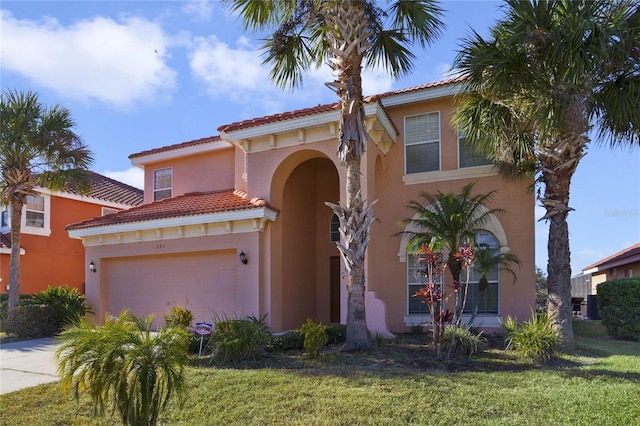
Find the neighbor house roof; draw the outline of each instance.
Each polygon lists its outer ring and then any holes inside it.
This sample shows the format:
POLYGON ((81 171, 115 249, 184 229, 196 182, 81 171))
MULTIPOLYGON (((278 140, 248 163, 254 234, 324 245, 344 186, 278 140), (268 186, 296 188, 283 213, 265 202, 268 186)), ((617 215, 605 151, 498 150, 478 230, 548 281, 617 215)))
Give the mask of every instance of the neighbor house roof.
POLYGON ((582 269, 586 273, 591 273, 605 270, 610 268, 624 266, 633 263, 640 262, 640 243, 637 243, 597 262, 582 269))
POLYGON ((202 192, 190 193, 165 199, 108 215, 94 218, 66 226, 67 231, 72 230, 150 221, 163 219, 192 216, 266 208, 277 211, 269 206, 267 202, 259 198, 248 199, 245 191, 235 190, 222 190, 224 191, 202 192))
POLYGON ((86 197, 117 204, 125 206, 137 206, 143 204, 143 190, 134 187, 119 181, 115 180, 92 171, 87 171, 90 186, 88 192, 82 192, 77 189, 72 181, 68 187, 59 191, 51 191, 45 187, 36 190, 40 192, 48 192, 60 195, 65 193, 74 195, 80 197, 86 197))

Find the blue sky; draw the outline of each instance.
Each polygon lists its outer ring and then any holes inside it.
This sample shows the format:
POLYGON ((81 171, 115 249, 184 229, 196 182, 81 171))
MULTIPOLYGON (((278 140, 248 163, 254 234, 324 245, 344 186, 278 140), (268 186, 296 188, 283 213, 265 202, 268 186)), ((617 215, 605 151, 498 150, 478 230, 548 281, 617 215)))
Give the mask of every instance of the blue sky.
MULTIPOLYGON (((95 159, 92 170, 140 187, 142 180, 141 171, 133 167, 127 157, 132 153, 216 134, 219 126, 240 120, 335 101, 335 95, 322 84, 332 79, 327 68, 306 74, 302 89, 291 92, 277 90, 268 79, 268 70, 261 66, 258 36, 243 32, 239 23, 216 1, 19 1, 3 0, 1 4, 0 85, 4 89, 33 90, 46 105, 60 104, 70 109, 77 123, 76 131, 92 149, 95 159)), ((640 149, 612 149, 592 143, 572 182, 571 205, 574 209, 569 219, 573 275, 592 263, 640 241, 640 149)), ((442 1, 447 27, 440 38, 424 52, 418 48, 415 72, 394 82, 380 69, 366 74, 364 81, 364 94, 373 94, 439 80, 445 77, 455 57, 459 42, 472 28, 483 35, 501 14, 499 1, 442 1)), ((546 270, 548 224, 539 221, 536 225, 536 265, 546 270)), ((538 207, 536 217, 543 215, 538 207)))

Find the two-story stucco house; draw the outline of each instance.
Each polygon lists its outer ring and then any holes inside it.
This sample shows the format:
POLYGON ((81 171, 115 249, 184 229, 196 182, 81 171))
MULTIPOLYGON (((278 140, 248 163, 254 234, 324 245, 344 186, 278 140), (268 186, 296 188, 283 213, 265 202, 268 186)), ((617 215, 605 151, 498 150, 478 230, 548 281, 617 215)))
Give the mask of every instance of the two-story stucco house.
MULTIPOLYGON (((93 172, 89 172, 91 188, 87 194, 79 194, 73 188, 63 191, 52 191, 46 188, 36 188, 38 194, 28 197, 22 213, 21 242, 20 294, 33 294, 45 289, 50 285, 67 285, 71 288, 76 288, 82 293, 84 289, 85 275, 88 265, 85 261, 84 247, 81 242, 69 236, 65 229, 68 224, 95 217, 110 214, 142 204, 143 194, 141 190, 93 172)), ((0 207, 0 281, 2 293, 7 293, 9 284, 9 268, 11 251, 9 207, 0 207)))
MULTIPOLYGON (((299 327, 308 317, 327 322, 346 321, 346 274, 335 245, 339 237, 336 220, 326 201, 335 203, 345 198, 345 171, 336 156, 338 125, 338 104, 329 104, 219 126, 219 135, 132 154, 130 160, 145 171, 144 204, 126 211, 73 224, 67 228, 71 237, 81 238, 86 248, 86 262, 96 264, 96 273, 87 272, 87 296, 99 319, 127 307, 139 316, 154 313, 158 317, 176 304, 192 310, 196 321, 208 321, 217 316, 267 315, 273 332, 299 327)), ((378 199, 366 263, 366 311, 370 331, 387 335, 404 330, 427 319, 427 307, 411 296, 420 286, 415 257, 406 250, 407 240, 395 235, 402 231, 398 223, 412 214, 405 206, 410 200, 419 199, 420 192, 458 192, 466 183, 475 182, 474 192, 483 193, 498 189, 489 207, 505 208, 506 214, 494 218, 477 236, 484 243, 507 247, 521 259, 517 283, 513 283, 508 274, 495 274, 483 296, 477 325, 497 328, 499 318, 511 315, 526 319, 535 301, 534 230, 534 196, 528 189, 529 181, 515 182, 502 179, 488 161, 471 149, 449 121, 456 107, 454 96, 460 89, 458 81, 450 80, 365 98, 366 121, 370 139, 362 161, 363 198, 378 199)))

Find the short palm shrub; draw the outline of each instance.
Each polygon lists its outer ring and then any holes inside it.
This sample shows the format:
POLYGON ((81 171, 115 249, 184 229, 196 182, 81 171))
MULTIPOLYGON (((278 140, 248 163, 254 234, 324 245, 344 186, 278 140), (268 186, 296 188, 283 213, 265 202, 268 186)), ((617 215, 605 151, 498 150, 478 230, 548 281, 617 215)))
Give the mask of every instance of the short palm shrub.
POLYGON ((212 360, 218 360, 224 362, 236 362, 249 359, 258 359, 263 356, 267 347, 269 336, 269 331, 263 318, 248 317, 243 319, 233 318, 221 318, 214 320, 214 325, 215 331, 209 340, 208 349, 212 355, 212 360))
POLYGON ((626 279, 618 279, 605 282, 598 285, 597 288, 599 311, 603 324, 606 328, 608 334, 618 339, 634 339, 640 341, 640 278, 628 278, 626 279))
POLYGON ((47 289, 33 295, 32 299, 22 302, 25 304, 47 305, 52 307, 53 311, 52 319, 55 332, 59 332, 66 326, 71 324, 84 317, 87 312, 91 312, 90 308, 86 303, 86 296, 79 293, 78 289, 70 287, 66 286, 48 286, 47 289))
POLYGON ((533 363, 543 363, 551 359, 556 356, 559 349, 560 339, 559 335, 551 319, 546 312, 538 312, 532 311, 532 316, 530 320, 520 323, 514 318, 509 315, 503 323, 503 327, 506 333, 506 343, 507 349, 515 352, 517 356, 521 361, 533 363))
POLYGON ((327 344, 328 340, 328 336, 326 332, 326 327, 320 322, 316 322, 311 319, 307 319, 307 321, 302 325, 300 330, 304 337, 304 341, 303 345, 305 353, 312 358, 318 357, 323 346, 327 344))
POLYGON ((106 318, 104 326, 99 327, 89 321, 80 321, 60 334, 61 343, 56 352, 62 389, 72 392, 77 401, 82 390, 88 392, 93 404, 94 414, 103 415, 107 407, 118 414, 123 425, 156 425, 160 415, 168 406, 171 399, 177 397, 181 403, 185 396, 185 386, 184 367, 189 363, 188 344, 189 334, 183 327, 166 327, 152 333, 153 315, 143 319, 135 317, 125 310, 120 316, 106 318))
POLYGON ((444 348, 442 348, 450 353, 460 353, 470 357, 483 351, 487 346, 487 339, 482 335, 482 331, 478 332, 471 327, 465 326, 449 325, 445 327, 443 338, 444 348))
POLYGON ((6 332, 14 336, 21 338, 36 338, 53 336, 57 330, 54 319, 54 310, 50 305, 32 304, 20 305, 10 309, 11 314, 6 325, 6 332))
POLYGON ((192 326, 193 319, 193 315, 191 311, 179 305, 176 305, 168 311, 168 313, 163 315, 165 322, 166 326, 179 326, 187 329, 192 326))

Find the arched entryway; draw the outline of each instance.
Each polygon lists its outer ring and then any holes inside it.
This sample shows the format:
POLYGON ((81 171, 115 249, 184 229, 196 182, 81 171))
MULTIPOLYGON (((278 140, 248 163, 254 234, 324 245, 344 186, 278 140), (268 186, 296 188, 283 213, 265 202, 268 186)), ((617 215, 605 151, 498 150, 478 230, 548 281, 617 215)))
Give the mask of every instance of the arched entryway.
POLYGON ((335 164, 329 159, 321 155, 310 158, 302 158, 298 164, 291 164, 279 173, 289 173, 286 177, 281 175, 279 179, 274 179, 274 185, 281 187, 271 189, 281 197, 280 216, 274 225, 271 245, 274 262, 272 280, 272 307, 280 307, 279 311, 272 314, 272 328, 285 330, 299 327, 309 317, 326 323, 339 320, 340 290, 340 265, 339 254, 335 244, 331 237, 331 224, 332 210, 323 203, 329 201, 334 203, 339 201, 339 176, 335 164))

